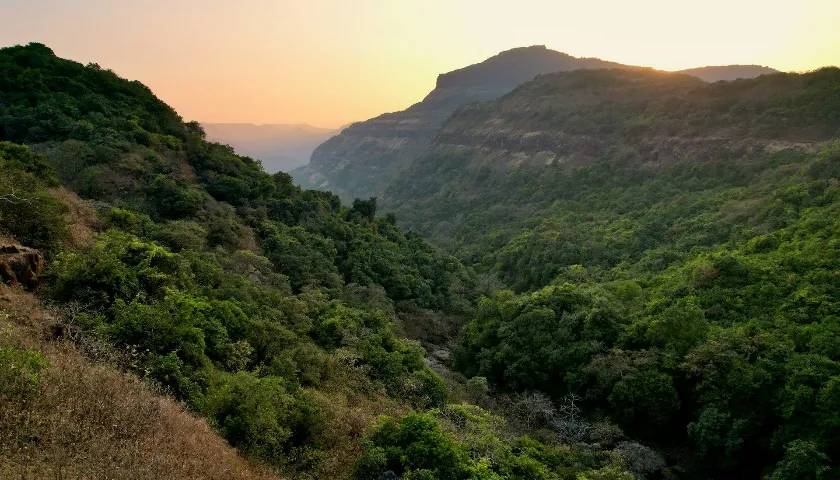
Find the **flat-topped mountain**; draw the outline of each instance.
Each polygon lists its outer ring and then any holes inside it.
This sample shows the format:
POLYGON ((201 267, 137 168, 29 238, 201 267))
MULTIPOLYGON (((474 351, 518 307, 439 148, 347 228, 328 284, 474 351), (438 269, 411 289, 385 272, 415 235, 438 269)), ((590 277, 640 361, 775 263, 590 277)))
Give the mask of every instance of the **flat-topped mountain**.
POLYGON ((466 99, 477 101, 495 98, 540 74, 569 70, 601 68, 624 68, 624 65, 595 58, 579 58, 560 52, 548 49, 544 46, 532 46, 516 48, 502 52, 482 62, 439 75, 436 84, 436 88, 422 101, 408 109, 426 109, 440 107, 444 104, 463 104, 466 99))
MULTIPOLYGON (((482 62, 439 75, 435 89, 422 100, 403 111, 384 114, 369 120, 353 124, 315 149, 309 164, 295 170, 292 175, 303 186, 334 191, 344 200, 382 195, 399 172, 422 154, 446 119, 458 108, 468 104, 495 99, 509 92, 519 85, 541 74, 582 69, 614 68, 637 69, 641 68, 594 58, 576 57, 541 46, 529 46, 504 51, 482 62)), ((709 82, 753 77, 776 71, 770 68, 750 65, 700 67, 681 72, 709 82)))
POLYGON ((435 89, 420 102, 400 112, 387 113, 366 121, 353 124, 315 149, 309 164, 294 171, 293 175, 298 182, 307 187, 332 190, 346 200, 371 196, 381 193, 399 171, 422 153, 445 120, 459 107, 471 103, 495 99, 539 74, 567 70, 593 68, 615 68, 623 65, 594 58, 578 58, 537 45, 504 51, 480 63, 440 75, 435 89))

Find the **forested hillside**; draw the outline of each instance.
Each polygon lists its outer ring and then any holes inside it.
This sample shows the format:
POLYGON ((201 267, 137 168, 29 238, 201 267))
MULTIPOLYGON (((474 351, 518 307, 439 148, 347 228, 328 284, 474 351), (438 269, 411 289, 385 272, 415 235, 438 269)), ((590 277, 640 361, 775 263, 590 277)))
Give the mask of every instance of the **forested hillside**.
MULTIPOLYGON (((245 466, 209 432, 184 420, 186 413, 163 416, 164 427, 154 423, 156 403, 171 411, 171 396, 200 416, 247 459, 287 478, 622 478, 630 478, 630 471, 654 472, 666 466, 657 454, 610 429, 601 445, 580 442, 584 437, 559 438, 531 419, 531 395, 491 397, 485 380, 463 378, 426 359, 420 343, 403 338, 399 332, 471 317, 477 296, 490 291, 456 260, 396 227, 393 216, 377 217, 375 201, 357 201, 347 209, 330 193, 300 190, 283 174, 267 175, 256 161, 235 154, 228 146, 206 142, 198 123, 186 123, 140 83, 127 81, 100 67, 62 60, 41 44, 0 49, 0 226, 5 252, 28 252, 27 282, 14 282, 19 259, 11 253, 2 279, 20 284, 0 304, 0 379, 16 379, 0 387, 0 408, 11 422, 0 428, 0 451, 5 475, 85 475, 91 478, 153 476, 160 478, 186 477, 185 469, 206 472, 208 477, 257 478, 261 469, 245 466), (132 443, 150 448, 140 462, 123 454, 132 443), (219 475, 200 463, 218 454, 219 475), (17 289, 39 283, 35 301, 17 289), (639 451, 657 461, 637 467, 639 451), (501 416, 509 404, 518 416, 501 416), (213 448, 194 448, 202 438, 213 448), (41 251, 36 255, 16 242, 41 251), (184 459, 176 469, 172 457, 184 459)), ((553 406, 542 404, 542 420, 554 414, 553 406)))
POLYGON ((416 161, 389 193, 389 204, 406 224, 455 252, 470 265, 494 273, 519 294, 503 293, 482 301, 475 316, 464 329, 454 362, 465 375, 485 377, 502 391, 543 391, 559 402, 568 394, 580 395, 584 410, 613 419, 629 434, 660 447, 696 476, 712 478, 830 478, 836 474, 840 448, 837 442, 840 369, 838 214, 840 206, 840 69, 828 68, 808 74, 781 74, 709 85, 687 76, 637 71, 584 71, 546 75, 524 85, 498 101, 463 108, 447 122, 432 149, 416 161))
POLYGON ((623 263, 635 263, 667 246, 679 257, 694 247, 711 246, 733 238, 740 231, 764 230, 757 212, 773 189, 799 183, 794 166, 813 158, 827 143, 840 136, 840 69, 828 68, 809 74, 776 74, 756 79, 707 84, 688 76, 650 71, 607 70, 570 72, 542 76, 497 101, 464 107, 449 120, 428 152, 414 163, 388 193, 385 203, 406 225, 454 251, 469 262, 496 271, 516 290, 539 288, 548 283, 566 267, 577 264, 608 269, 623 263))
POLYGON ((43 252, 48 266, 40 292, 46 300, 64 306, 68 331, 132 351, 132 371, 155 381, 190 408, 206 417, 231 444, 250 457, 295 475, 336 476, 350 472, 366 426, 381 412, 400 412, 411 406, 422 408, 443 405, 446 393, 441 379, 424 366, 422 348, 395 335, 395 316, 434 311, 467 312, 471 278, 458 262, 396 228, 392 219, 375 217, 376 202, 359 202, 347 209, 330 193, 299 190, 285 174, 268 175, 251 159, 237 155, 227 146, 205 142, 199 125, 185 122, 141 84, 124 80, 94 64, 86 66, 57 58, 42 44, 0 50, 0 160, 4 172, 0 182, 0 225, 5 235, 43 252))
MULTIPOLYGON (((293 176, 299 184, 309 187, 333 191, 347 203, 356 198, 382 197, 392 185, 406 179, 404 173, 416 159, 424 154, 452 113, 462 106, 497 99, 538 75, 572 70, 617 68, 639 70, 644 68, 593 58, 576 57, 537 45, 507 50, 476 64, 439 75, 434 89, 421 101, 401 111, 388 113, 351 125, 316 148, 309 164, 292 171, 293 176)), ((710 82, 748 78, 777 72, 771 68, 754 65, 724 65, 693 68, 679 72, 710 82)))
POLYGON ((595 480, 745 478, 828 480, 840 474, 840 147, 840 70, 829 68, 805 75, 779 74, 710 85, 690 76, 640 70, 594 70, 543 75, 497 100, 459 108, 424 153, 399 175, 384 201, 398 215, 378 215, 376 199, 356 200, 346 207, 331 193, 299 189, 286 174, 266 174, 259 163, 205 137, 197 122, 185 122, 147 88, 100 67, 62 60, 41 44, 0 49, 0 257, 2 280, 20 285, 0 288, 0 473, 16 478, 34 474, 141 477, 186 478, 217 454, 220 464, 207 477, 271 478, 595 480), (132 444, 144 446, 142 460, 125 454, 132 444), (192 438, 205 438, 213 450, 196 448, 192 438), (101 388, 109 398, 88 403, 101 388))
POLYGON ((423 153, 447 118, 459 107, 470 103, 495 99, 538 74, 572 69, 622 67, 618 63, 592 58, 578 58, 540 46, 532 46, 507 50, 476 64, 439 75, 434 89, 421 101, 402 111, 386 113, 375 118, 353 124, 316 148, 308 165, 299 168, 292 172, 296 181, 305 186, 333 191, 346 201, 380 195, 416 157, 423 153))

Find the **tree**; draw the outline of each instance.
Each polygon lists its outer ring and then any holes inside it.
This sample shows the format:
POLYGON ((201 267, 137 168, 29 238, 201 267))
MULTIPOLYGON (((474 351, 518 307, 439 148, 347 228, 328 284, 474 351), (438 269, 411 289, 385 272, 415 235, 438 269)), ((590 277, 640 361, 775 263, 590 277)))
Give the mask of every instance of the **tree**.
POLYGON ((376 197, 372 197, 367 200, 355 199, 349 212, 350 219, 356 219, 354 218, 364 219, 372 222, 376 213, 377 205, 377 201, 376 197))
POLYGON ((783 458, 777 465, 769 477, 769 480, 819 480, 828 478, 829 466, 829 460, 827 456, 818 449, 817 445, 812 442, 801 440, 795 440, 785 445, 785 453, 783 458))

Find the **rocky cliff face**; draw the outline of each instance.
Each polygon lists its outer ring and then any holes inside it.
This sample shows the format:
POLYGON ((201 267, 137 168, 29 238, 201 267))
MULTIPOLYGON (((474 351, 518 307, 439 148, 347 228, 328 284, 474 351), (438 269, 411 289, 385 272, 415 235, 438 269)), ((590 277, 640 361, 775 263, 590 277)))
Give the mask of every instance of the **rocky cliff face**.
POLYGON ((17 245, 0 245, 0 282, 13 286, 19 285, 29 289, 35 288, 38 284, 38 276, 43 272, 44 266, 44 261, 40 252, 34 249, 17 245))
POLYGON ((467 104, 495 99, 507 93, 520 84, 539 74, 576 69, 621 67, 622 65, 593 58, 578 58, 537 45, 505 51, 480 63, 440 75, 435 89, 420 102, 401 112, 387 113, 373 119, 351 125, 315 149, 309 164, 294 171, 293 175, 298 182, 307 187, 333 190, 345 200, 381 195, 397 174, 426 149, 445 120, 458 108, 467 104))

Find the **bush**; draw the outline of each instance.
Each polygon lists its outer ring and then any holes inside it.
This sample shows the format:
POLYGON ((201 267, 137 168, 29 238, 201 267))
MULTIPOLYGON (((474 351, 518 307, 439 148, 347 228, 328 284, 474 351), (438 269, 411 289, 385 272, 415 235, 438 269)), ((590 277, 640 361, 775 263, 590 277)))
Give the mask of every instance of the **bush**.
POLYGON ((175 219, 195 215, 206 201, 205 194, 191 185, 163 175, 157 175, 149 187, 149 197, 157 212, 161 217, 175 219))
POLYGON ((47 360, 39 353, 34 351, 18 349, 13 347, 0 347, 0 400, 11 402, 26 402, 29 397, 36 394, 42 370, 48 366, 47 360))
POLYGON ((599 469, 586 471, 577 475, 576 480, 635 480, 635 477, 630 473, 623 470, 617 466, 609 465, 599 469))
POLYGON ((830 470, 828 457, 818 449, 817 445, 812 442, 801 440, 794 440, 785 446, 784 458, 779 462, 769 477, 769 480, 815 480, 828 479, 830 470))
POLYGON ((166 288, 183 288, 192 284, 186 262, 179 256, 158 245, 118 231, 112 230, 100 236, 92 246, 81 252, 66 251, 57 257, 48 268, 48 274, 52 277, 51 293, 57 300, 78 302, 93 308, 108 308, 118 299, 126 300, 162 298, 166 288))
POLYGON ((428 368, 422 368, 412 372, 403 378, 401 387, 402 393, 402 397, 409 401, 414 407, 422 409, 443 407, 447 399, 447 391, 445 383, 438 375, 428 368))
POLYGON ((469 478, 468 458, 465 451, 443 432, 435 418, 427 414, 412 413, 399 421, 389 418, 383 419, 369 439, 370 445, 357 463, 355 478, 362 480, 376 480, 389 469, 398 476, 414 474, 421 478, 442 478, 455 480, 469 478))
POLYGON ((155 229, 154 239, 175 252, 183 250, 202 250, 206 247, 207 241, 207 230, 195 221, 181 220, 174 220, 162 224, 155 229))
POLYGON ((291 448, 305 444, 320 427, 318 419, 319 412, 313 401, 280 377, 269 377, 259 378, 247 372, 240 372, 230 375, 219 375, 211 385, 204 400, 201 410, 216 423, 226 438, 235 446, 270 463, 281 464, 291 448))

